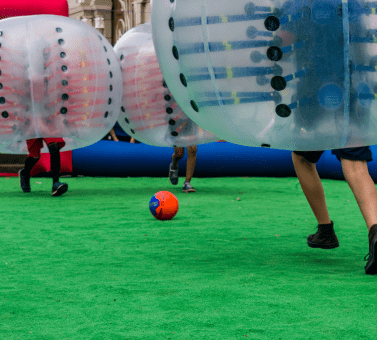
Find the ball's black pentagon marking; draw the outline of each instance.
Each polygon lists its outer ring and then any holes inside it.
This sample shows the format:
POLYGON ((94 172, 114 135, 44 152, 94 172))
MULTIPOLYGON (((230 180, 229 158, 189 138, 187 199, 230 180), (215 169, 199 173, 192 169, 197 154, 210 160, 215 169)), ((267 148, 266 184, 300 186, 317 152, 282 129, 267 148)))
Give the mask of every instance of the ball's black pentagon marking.
POLYGON ((62 28, 58 27, 56 28, 56 32, 61 33, 63 32, 62 28))
POLYGON ((274 92, 272 97, 275 103, 276 104, 280 104, 282 100, 282 95, 281 97, 280 93, 276 92, 274 92))
POLYGON ((291 109, 286 105, 285 104, 281 104, 276 107, 275 111, 278 116, 284 118, 289 117, 291 113, 291 109))
POLYGON ((65 41, 63 39, 59 39, 58 41, 59 45, 64 45, 65 41))
POLYGON ((171 100, 171 96, 169 95, 165 95, 164 97, 165 101, 170 101, 171 100))
POLYGON ((110 78, 113 78, 113 73, 111 71, 109 72, 110 78))
POLYGON ((165 80, 163 80, 162 85, 164 88, 167 88, 167 84, 166 84, 165 80))
POLYGON ((276 76, 271 79, 271 85, 273 89, 277 91, 281 91, 285 89, 287 84, 285 79, 283 77, 279 76, 276 76))
POLYGON ((178 50, 176 46, 173 46, 172 51, 173 55, 176 60, 179 60, 179 54, 178 50))
POLYGON ((8 112, 7 111, 3 111, 1 115, 2 115, 3 118, 8 118, 9 116, 8 112))
POLYGON ((174 119, 170 119, 169 122, 170 125, 175 125, 176 123, 174 119))
POLYGON ((69 69, 68 68, 66 65, 63 65, 61 68, 62 71, 65 72, 69 69))
POLYGON ((181 72, 180 76, 180 80, 183 86, 187 87, 187 82, 185 77, 181 72))
POLYGON ((122 113, 123 112, 125 112, 125 110, 124 106, 121 106, 122 113))
POLYGON ((132 129, 130 130, 132 134, 135 134, 135 131, 132 129))
POLYGON ((107 110, 104 115, 104 118, 107 118, 109 114, 109 112, 107 110))
POLYGON ((173 109, 169 107, 167 108, 166 109, 166 113, 168 114, 172 114, 173 113, 173 109))
POLYGON ((64 79, 62 81, 62 86, 68 86, 68 80, 64 79))
POLYGON ((130 123, 128 119, 129 118, 125 118, 125 121, 128 125, 130 123))
POLYGON ((279 47, 275 46, 272 46, 268 48, 267 53, 267 57, 272 61, 277 61, 281 60, 283 56, 283 52, 282 51, 279 47))
POLYGON ((4 97, 0 97, 0 104, 5 104, 6 101, 4 97))
POLYGON ((244 10, 246 14, 250 16, 251 14, 252 16, 255 12, 255 5, 251 2, 248 3, 244 6, 244 10))
POLYGON ((108 105, 111 105, 112 101, 112 98, 109 98, 108 103, 108 105))
POLYGON ((174 32, 174 20, 171 16, 169 19, 169 27, 172 32, 174 32))
POLYGON ((270 16, 265 19, 264 24, 265 28, 270 31, 274 31, 278 30, 280 26, 280 22, 278 18, 275 16, 270 16))
POLYGON ((249 26, 246 31, 246 34, 249 39, 253 39, 257 36, 258 32, 258 30, 253 26, 249 26))
POLYGON ((199 108, 195 102, 196 101, 191 100, 190 102, 191 106, 194 110, 194 111, 199 112, 199 108))
POLYGON ((68 110, 67 108, 63 107, 62 107, 60 111, 61 114, 67 114, 68 110))
POLYGON ((61 52, 60 54, 61 58, 65 58, 66 57, 66 53, 65 52, 61 52))
POLYGON ((62 100, 65 101, 69 99, 69 95, 67 94, 63 94, 62 96, 62 100))

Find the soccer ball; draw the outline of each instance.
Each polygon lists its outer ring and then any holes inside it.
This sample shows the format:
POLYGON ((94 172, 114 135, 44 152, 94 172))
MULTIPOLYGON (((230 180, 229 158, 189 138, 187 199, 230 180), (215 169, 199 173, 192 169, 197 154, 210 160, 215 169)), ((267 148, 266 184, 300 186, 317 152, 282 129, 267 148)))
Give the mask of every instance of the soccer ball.
POLYGON ((175 195, 167 191, 160 191, 154 194, 149 203, 149 207, 152 214, 156 219, 161 220, 169 220, 173 218, 177 214, 179 206, 178 201, 175 195))

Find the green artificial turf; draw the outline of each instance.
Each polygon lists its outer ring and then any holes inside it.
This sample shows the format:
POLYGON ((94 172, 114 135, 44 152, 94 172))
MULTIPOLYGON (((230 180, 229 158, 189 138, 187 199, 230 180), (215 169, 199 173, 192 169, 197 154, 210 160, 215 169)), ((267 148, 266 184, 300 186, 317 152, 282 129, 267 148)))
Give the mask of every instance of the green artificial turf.
POLYGON ((21 192, 17 178, 0 178, 0 279, 0 339, 79 339, 107 340, 130 339, 327 339, 374 339, 377 333, 375 312, 377 277, 365 275, 363 258, 368 251, 367 230, 353 195, 345 181, 323 180, 328 206, 341 246, 332 250, 310 249, 306 243, 307 235, 316 231, 316 222, 296 178, 194 178, 192 184, 198 192, 190 194, 181 193, 183 177, 178 186, 172 186, 166 178, 83 178, 64 178, 70 189, 63 197, 51 197, 51 178, 32 178, 32 193, 21 192), (159 190, 169 190, 178 197, 180 206, 177 216, 172 221, 158 221, 150 214, 148 204, 151 196, 159 190))

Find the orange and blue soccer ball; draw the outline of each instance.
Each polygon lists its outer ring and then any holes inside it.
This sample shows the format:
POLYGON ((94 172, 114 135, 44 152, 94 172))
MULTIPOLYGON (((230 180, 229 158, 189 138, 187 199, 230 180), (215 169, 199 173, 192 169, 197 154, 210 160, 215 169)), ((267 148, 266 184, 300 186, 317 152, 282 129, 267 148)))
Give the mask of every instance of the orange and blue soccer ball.
POLYGON ((178 201, 175 195, 167 191, 160 191, 154 194, 149 203, 149 207, 152 214, 156 219, 161 220, 169 220, 173 218, 177 214, 179 206, 178 201))

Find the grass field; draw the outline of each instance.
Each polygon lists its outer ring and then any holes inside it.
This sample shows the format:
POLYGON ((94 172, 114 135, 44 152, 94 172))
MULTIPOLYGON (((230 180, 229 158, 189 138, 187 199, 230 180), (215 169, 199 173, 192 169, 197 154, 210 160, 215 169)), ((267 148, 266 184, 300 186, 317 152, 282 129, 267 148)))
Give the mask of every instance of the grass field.
POLYGON ((340 247, 332 250, 310 249, 306 243, 307 235, 316 231, 316 222, 296 178, 196 178, 191 182, 198 192, 190 194, 181 193, 182 177, 178 186, 172 186, 166 178, 64 178, 69 185, 69 191, 62 197, 51 197, 51 178, 32 178, 32 193, 26 194, 19 189, 18 178, 0 178, 0 278, 0 340, 25 339, 91 339, 95 340, 146 339, 342 339, 374 339, 377 333, 376 318, 373 313, 376 307, 376 277, 365 275, 363 258, 368 253, 367 230, 353 195, 345 181, 323 180, 331 218, 340 242, 340 247), (169 190, 178 197, 180 206, 177 216, 171 221, 156 221, 149 211, 148 203, 152 195, 159 190, 169 190))

